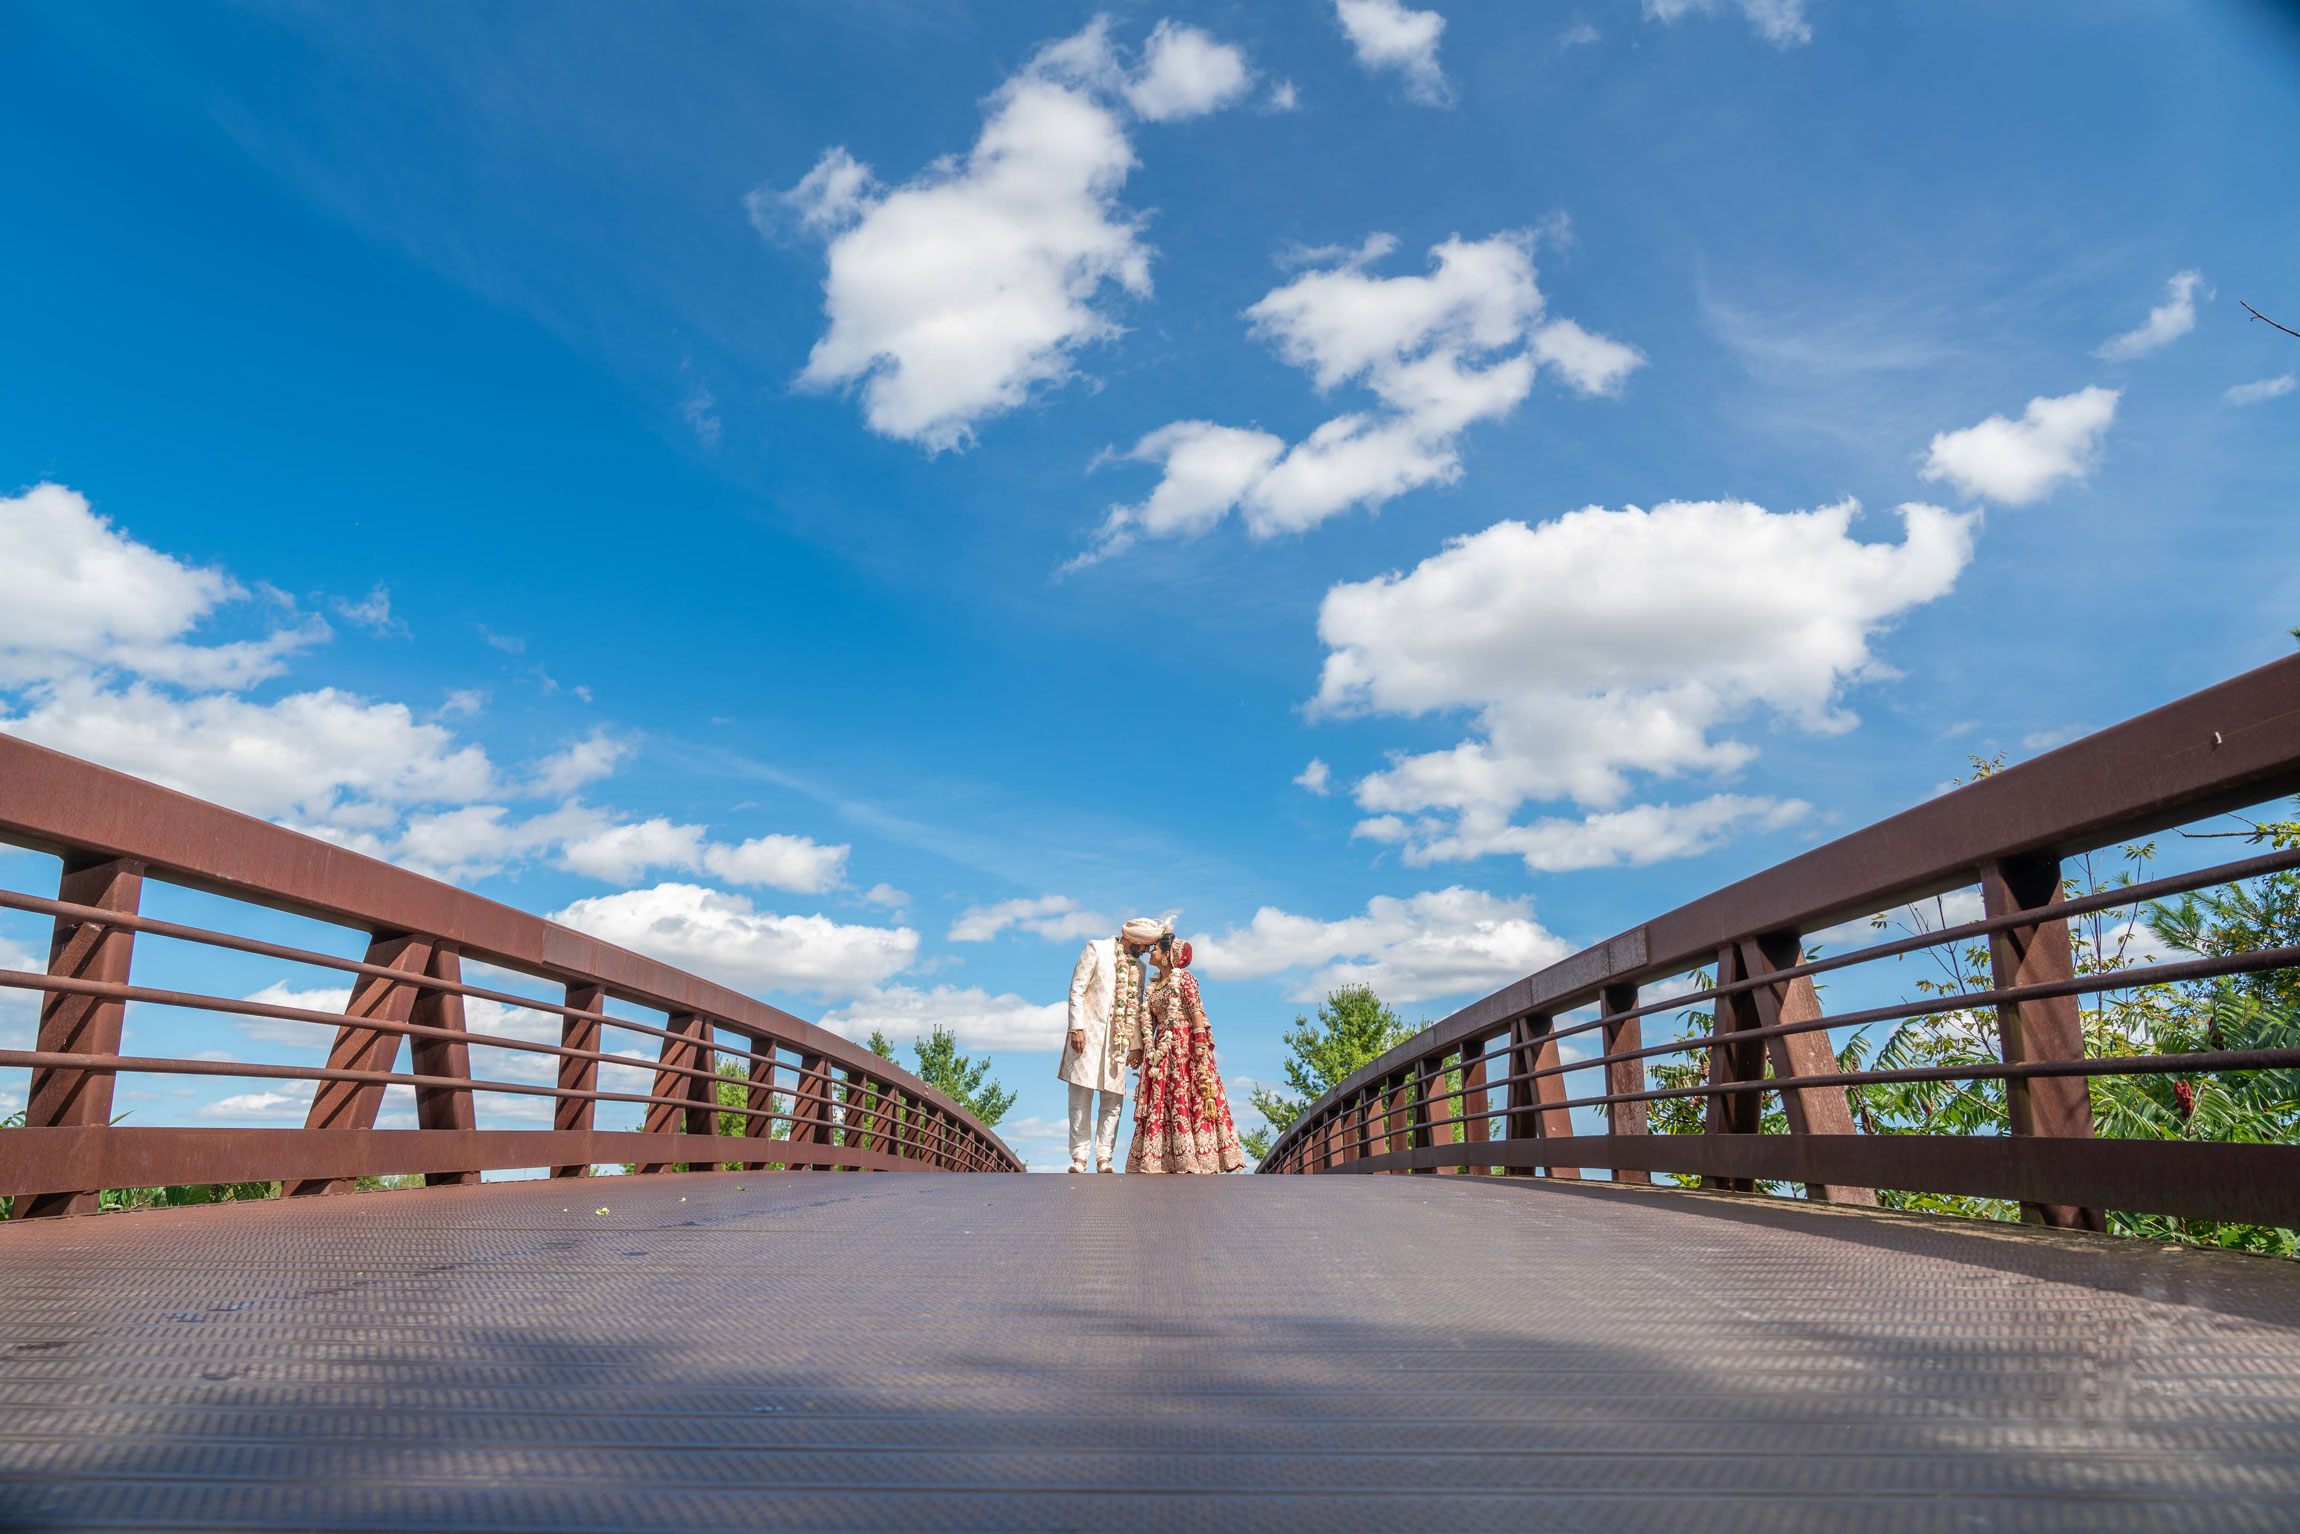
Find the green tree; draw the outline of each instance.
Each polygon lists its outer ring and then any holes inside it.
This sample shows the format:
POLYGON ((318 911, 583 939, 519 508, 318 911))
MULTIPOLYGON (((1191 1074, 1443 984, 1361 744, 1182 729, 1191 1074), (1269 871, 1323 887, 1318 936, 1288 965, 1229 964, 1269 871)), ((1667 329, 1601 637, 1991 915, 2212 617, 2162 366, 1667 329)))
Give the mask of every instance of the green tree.
POLYGON ((1413 1035, 1415 1030, 1379 999, 1370 986, 1361 984, 1334 989, 1319 1006, 1315 1019, 1300 1014, 1284 1036, 1289 1052, 1284 1068, 1289 1094, 1258 1085, 1251 1094, 1252 1105, 1266 1119, 1266 1127, 1241 1136, 1245 1150, 1258 1161, 1267 1156, 1276 1137, 1287 1129, 1307 1106, 1366 1064, 1413 1035))
POLYGON ((874 1028, 865 1046, 881 1058, 894 1064, 898 1060, 894 1048, 881 1029, 874 1028))
MULTIPOLYGON (((954 1033, 938 1025, 928 1037, 914 1042, 918 1076, 969 1110, 986 1127, 995 1126, 1016 1100, 1016 1093, 1003 1087, 994 1077, 987 1080, 991 1058, 972 1059, 960 1049, 954 1033)), ((875 1032, 869 1047, 885 1056, 883 1035, 875 1032)))

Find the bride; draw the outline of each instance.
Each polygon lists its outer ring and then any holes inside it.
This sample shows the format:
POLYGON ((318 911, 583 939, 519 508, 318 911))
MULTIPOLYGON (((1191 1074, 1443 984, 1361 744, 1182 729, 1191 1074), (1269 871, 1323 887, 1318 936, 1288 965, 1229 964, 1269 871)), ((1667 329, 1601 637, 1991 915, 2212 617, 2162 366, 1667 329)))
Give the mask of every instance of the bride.
POLYGON ((1147 1028, 1135 1113, 1135 1133, 1124 1168, 1130 1173, 1215 1173, 1241 1170, 1247 1164, 1216 1067, 1209 1023, 1194 976, 1187 971, 1192 955, 1188 942, 1178 943, 1169 927, 1148 956, 1156 972, 1145 1002, 1147 1028))

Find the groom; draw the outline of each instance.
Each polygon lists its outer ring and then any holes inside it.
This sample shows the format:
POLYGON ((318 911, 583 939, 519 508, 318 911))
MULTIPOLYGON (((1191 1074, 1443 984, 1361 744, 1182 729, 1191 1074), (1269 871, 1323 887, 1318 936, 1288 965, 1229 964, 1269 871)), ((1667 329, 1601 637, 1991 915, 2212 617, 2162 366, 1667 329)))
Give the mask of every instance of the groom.
POLYGON ((1057 1074, 1068 1084, 1070 1172, 1086 1172, 1090 1145, 1098 1172, 1111 1172, 1129 1058, 1141 1045, 1144 978, 1140 956, 1155 944, 1164 929, 1157 920, 1139 917, 1128 920, 1117 937, 1087 942, 1075 968, 1069 994, 1068 1031, 1057 1074))

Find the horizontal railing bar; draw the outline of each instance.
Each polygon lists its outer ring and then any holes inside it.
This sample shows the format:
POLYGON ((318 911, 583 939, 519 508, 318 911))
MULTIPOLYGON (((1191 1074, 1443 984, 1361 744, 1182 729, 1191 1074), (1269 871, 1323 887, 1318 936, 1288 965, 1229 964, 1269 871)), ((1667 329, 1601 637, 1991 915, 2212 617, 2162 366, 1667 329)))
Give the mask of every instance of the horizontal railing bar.
MULTIPOLYGON (((371 934, 423 934, 451 943, 466 960, 573 984, 598 984, 618 1000, 674 1017, 703 1015, 749 1038, 772 1038, 796 1051, 876 1074, 879 1068, 855 1042, 694 973, 403 868, 107 768, 0 734, 0 841, 64 858, 134 864, 146 878, 371 934)), ((890 1079, 976 1135, 1008 1163, 1013 1154, 967 1110, 936 1088, 889 1064, 890 1079)), ((535 998, 521 996, 508 1004, 530 1006, 535 998)), ((607 1026, 626 1027, 626 1020, 608 1017, 607 1026)))
MULTIPOLYGON (((2204 1074, 2234 1071, 2300 1069, 2300 1048, 2090 1057, 2079 1059, 1920 1068, 1757 1079, 1565 1099, 1540 1105, 1544 1111, 1696 1097, 1702 1098, 1836 1086, 1852 1088, 1924 1081, 1968 1081, 2046 1077, 2204 1074)), ((1507 1107, 1426 1120, 1382 1133, 1424 1131, 1508 1117, 1507 1107)), ((1464 1097, 1471 1088, 1445 1094, 1446 1098, 1464 1097)))
MULTIPOLYGON (((0 889, 0 906, 171 938, 360 975, 386 979, 420 989, 477 998, 557 1016, 595 1022, 659 1038, 684 1038, 667 1028, 611 1014, 444 979, 420 973, 146 917, 0 889)), ((755 1045, 765 1043, 771 1052, 764 1057, 749 1050, 723 1050, 753 1060, 769 1059, 775 1047, 805 1053, 799 1046, 711 1014, 697 1013, 715 1026, 738 1033, 755 1045)), ((451 941, 441 936, 434 941, 446 946, 451 941)))
MULTIPOLYGON (((700 1104, 691 1099, 469 1078, 324 1067, 281 1066, 257 1062, 186 1060, 172 1058, 80 1054, 67 1052, 0 1050, 0 1067, 76 1069, 121 1074, 188 1075, 251 1079, 334 1080, 369 1085, 406 1085, 514 1095, 665 1106, 737 1114, 751 1120, 819 1125, 841 1130, 851 1127, 845 1121, 718 1103, 700 1104)), ((913 1121, 899 1125, 911 1133, 879 1136, 922 1148, 957 1149, 973 1142, 953 1141, 940 1120, 913 1121)), ((811 1098, 835 1109, 850 1106, 833 1098, 811 1098)), ((765 1139, 757 1136, 715 1136, 733 1141, 765 1139)), ((0 1131, 0 1149, 6 1145, 12 1131, 0 1131)), ((739 1078, 718 1078, 739 1085, 739 1078)))
MULTIPOLYGON (((96 1070, 119 1074, 188 1075, 253 1079, 332 1080, 368 1085, 405 1085, 517 1095, 690 1108, 705 1107, 690 1099, 480 1079, 322 1067, 281 1066, 256 1062, 185 1060, 171 1058, 78 1054, 68 1052, 0 1050, 0 1068, 12 1067, 96 1070)), ((914 1122, 900 1125, 913 1133, 878 1136, 921 1148, 955 1149, 939 1122, 914 1122), (937 1131, 932 1137, 919 1131, 937 1131)), ((712 1103, 704 1111, 739 1114, 748 1119, 819 1124, 843 1130, 847 1123, 732 1105, 712 1103)), ((785 1143, 759 1136, 714 1136, 732 1142, 785 1143)), ((9 1143, 4 1137, 18 1131, 0 1131, 0 1149, 9 1143)), ((847 1106, 834 1100, 823 1100, 833 1107, 847 1106)))
MULTIPOLYGON (((1574 1073, 1617 1062, 1763 1041, 1770 1038, 1836 1029, 2061 996, 2140 988, 2226 974, 2300 966, 2300 947, 2285 947, 2162 965, 2138 967, 2063 980, 1932 998, 1928 1000, 1719 1034, 1713 1033, 1505 1076, 1487 1084, 1489 1088, 1574 1073)), ((1798 1077, 1767 1079, 1793 1087, 1822 1084, 1834 1078, 1798 1077)), ((1574 1100, 1571 1105, 1646 1100, 1633 1094, 1574 1100)), ((1449 1100, 1473 1089, 1464 1087, 1443 1093, 1449 1100)), ((1358 1099, 1354 1096, 1327 1112, 1336 1114, 1358 1099)))
MULTIPOLYGON (((258 1062, 191 1060, 163 1057, 122 1056, 34 1050, 0 1050, 0 1067, 54 1068, 124 1074, 179 1075, 351 1082, 368 1085, 405 1085, 502 1094, 696 1108, 705 1106, 690 1099, 480 1079, 325 1067, 284 1066, 258 1062)), ((738 1113, 754 1119, 778 1117, 763 1110, 714 1105, 708 1111, 738 1113)), ((0 1137, 17 1132, 0 1130, 0 1137)))
MULTIPOLYGON (((777 1140, 635 1131, 528 1129, 321 1129, 125 1126, 17 1128, 0 1137, 0 1193, 21 1195, 78 1189, 320 1179, 618 1163, 774 1165, 795 1168, 854 1166, 867 1171, 942 1170, 937 1165, 879 1149, 777 1140)), ((614 1185, 603 1177, 586 1182, 601 1194, 614 1185)))
MULTIPOLYGON (((1523 1138, 1385 1152, 1336 1164, 1327 1171, 1374 1175, 1473 1165, 1519 1169, 1573 1167, 1934 1192, 2033 1203, 2059 1203, 2187 1218, 2300 1228, 2300 1145, 2014 1136, 1734 1134, 1523 1138)), ((1559 1184, 1553 1187, 1597 1190, 1604 1184, 1559 1184)))
POLYGON ((2300 867, 2300 847, 2073 898, 2059 904, 1985 918, 1778 969, 1700 991, 1681 994, 1552 1032, 1553 1038, 1680 1009, 1770 985, 2019 928, 2033 928, 2049 921, 2064 920, 2300 867))
MULTIPOLYGON (((701 1068, 494 1035, 266 1003, 24 971, 0 970, 0 987, 121 1000, 332 1027, 348 1026, 412 1038, 434 1038, 484 1047, 553 1056, 716 1081, 750 1084, 748 1077, 726 1077, 701 1068)), ((698 1046, 767 1065, 773 1070, 791 1071, 802 1082, 806 1073, 796 1065, 710 1044, 698 1046)), ((820 1093, 801 1093, 798 1087, 772 1086, 770 1078, 768 1089, 808 1101, 831 1101, 820 1093)), ((692 1035, 665 1034, 669 1038, 691 1043, 692 1035)))

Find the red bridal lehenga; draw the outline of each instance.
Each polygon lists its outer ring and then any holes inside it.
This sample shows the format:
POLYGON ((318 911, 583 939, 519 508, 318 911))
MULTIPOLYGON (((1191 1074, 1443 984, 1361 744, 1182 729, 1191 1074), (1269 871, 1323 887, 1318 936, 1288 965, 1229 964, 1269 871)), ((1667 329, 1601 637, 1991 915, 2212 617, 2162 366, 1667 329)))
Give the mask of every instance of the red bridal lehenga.
POLYGON ((1242 1170, 1247 1163, 1215 1063, 1209 1022, 1193 975, 1176 965, 1150 987, 1145 1012, 1152 1036, 1146 1046, 1135 1112, 1135 1133, 1124 1169, 1130 1173, 1215 1173, 1242 1170))

